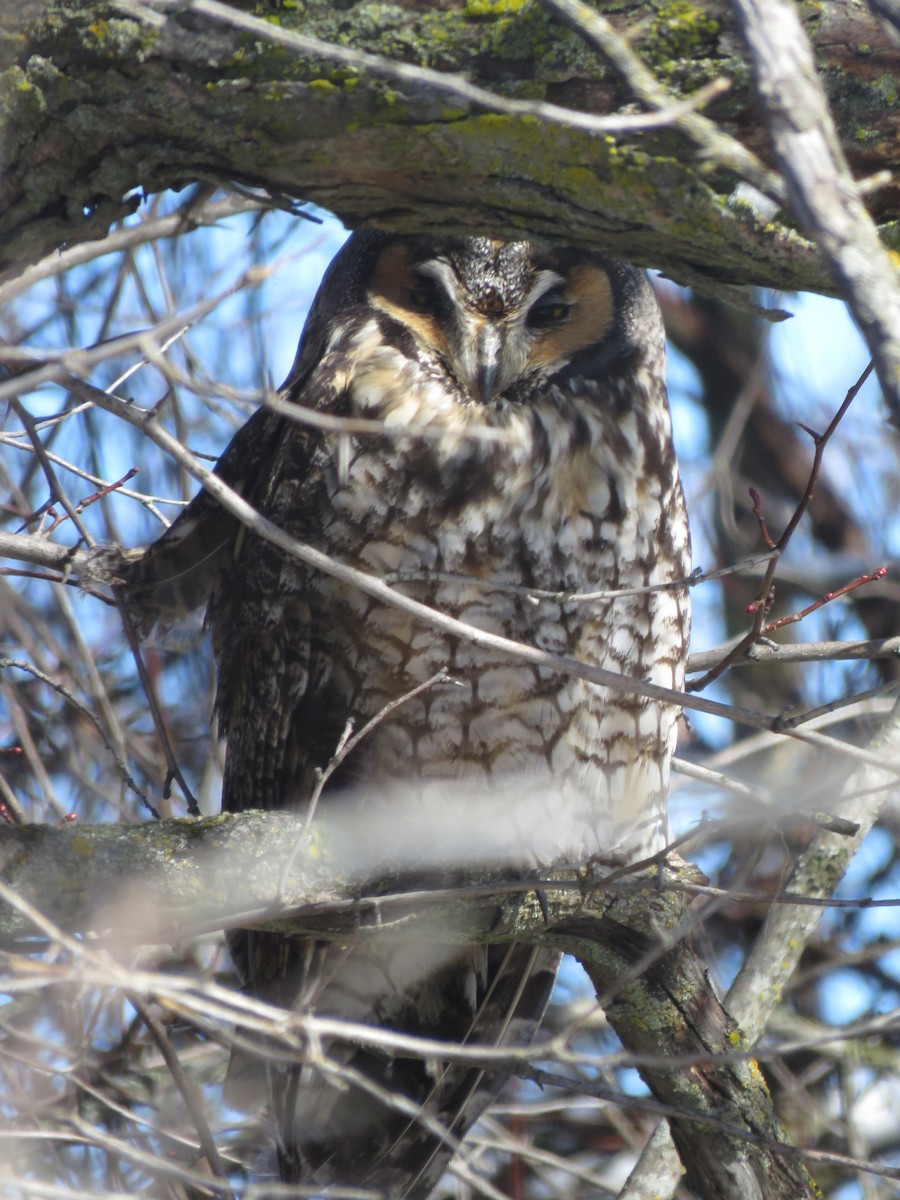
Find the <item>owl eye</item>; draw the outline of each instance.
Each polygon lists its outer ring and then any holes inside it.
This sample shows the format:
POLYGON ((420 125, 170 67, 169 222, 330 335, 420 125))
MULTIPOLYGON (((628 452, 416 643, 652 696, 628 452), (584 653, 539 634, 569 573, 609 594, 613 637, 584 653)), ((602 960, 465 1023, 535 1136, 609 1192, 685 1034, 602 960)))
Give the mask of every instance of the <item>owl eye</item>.
POLYGON ((451 303, 447 293, 437 281, 429 276, 420 276, 410 294, 410 301, 413 307, 423 313, 443 319, 449 314, 451 303))
POLYGON ((540 297, 533 305, 529 311, 526 322, 529 327, 535 329, 546 329, 559 324, 566 320, 573 306, 557 292, 552 291, 540 297))

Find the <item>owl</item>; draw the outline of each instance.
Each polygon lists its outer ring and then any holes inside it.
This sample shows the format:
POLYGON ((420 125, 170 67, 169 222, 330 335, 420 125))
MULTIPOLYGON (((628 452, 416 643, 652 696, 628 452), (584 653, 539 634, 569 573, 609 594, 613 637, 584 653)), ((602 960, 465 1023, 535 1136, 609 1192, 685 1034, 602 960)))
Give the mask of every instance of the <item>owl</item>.
MULTIPOLYGON (((402 236, 365 230, 352 236, 332 263, 311 309, 278 411, 261 407, 234 438, 216 467, 221 478, 294 538, 392 585, 396 590, 480 630, 672 688, 682 687, 688 632, 689 535, 673 444, 664 379, 664 336, 654 294, 642 271, 590 251, 475 238, 402 236)), ((205 604, 217 669, 217 716, 226 747, 222 809, 304 808, 346 734, 378 719, 329 778, 319 806, 351 796, 390 823, 392 788, 402 780, 414 802, 460 804, 459 822, 480 838, 472 796, 484 795, 507 822, 511 862, 542 866, 586 860, 624 863, 661 848, 666 837, 665 798, 677 716, 675 707, 526 664, 448 633, 301 562, 251 533, 202 492, 154 545, 122 567, 123 586, 143 627, 205 604), (451 681, 420 689, 443 669, 451 681)), ((472 1046, 527 1044, 537 1031, 557 969, 554 954, 527 946, 465 946, 428 937, 357 938, 349 944, 240 929, 229 936, 233 961, 248 993, 278 1005, 472 1046)), ((335 1043, 326 1048, 331 1065, 264 1058, 280 1176, 287 1183, 365 1187, 393 1197, 427 1197, 462 1137, 506 1081, 504 1071, 335 1043)))

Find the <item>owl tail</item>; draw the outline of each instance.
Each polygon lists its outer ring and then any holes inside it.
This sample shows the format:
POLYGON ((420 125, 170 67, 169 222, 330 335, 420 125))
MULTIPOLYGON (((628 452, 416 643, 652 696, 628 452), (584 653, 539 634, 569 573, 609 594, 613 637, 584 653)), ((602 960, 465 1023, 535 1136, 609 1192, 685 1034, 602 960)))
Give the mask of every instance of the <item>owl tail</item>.
MULTIPOLYGON (((269 1067, 270 1110, 277 1133, 279 1175, 284 1183, 368 1188, 397 1200, 424 1200, 433 1190, 463 1138, 511 1076, 508 1068, 409 1057, 348 1044, 328 1046, 326 1063, 269 1067)), ((546 1008, 559 960, 556 954, 523 946, 488 948, 477 1008, 462 1028, 436 1031, 426 1018, 421 1024, 409 1009, 389 1026, 403 1032, 470 1047, 477 1059, 477 1047, 520 1046, 531 1043, 546 1008)))
MULTIPOLYGON (((429 1138, 415 1137, 416 1123, 411 1122, 391 1148, 390 1155, 404 1157, 410 1162, 409 1181, 402 1195, 405 1200, 423 1200, 434 1190, 462 1139, 502 1090, 513 1073, 508 1069, 492 1070, 474 1069, 445 1064, 437 1069, 433 1088, 426 1105, 442 1097, 440 1121, 449 1136, 429 1138)), ((470 1032, 463 1043, 496 1046, 528 1046, 534 1039, 547 1006, 556 976, 560 956, 553 952, 513 945, 505 948, 497 947, 493 955, 498 961, 491 973, 491 985, 473 1021, 470 1032)))

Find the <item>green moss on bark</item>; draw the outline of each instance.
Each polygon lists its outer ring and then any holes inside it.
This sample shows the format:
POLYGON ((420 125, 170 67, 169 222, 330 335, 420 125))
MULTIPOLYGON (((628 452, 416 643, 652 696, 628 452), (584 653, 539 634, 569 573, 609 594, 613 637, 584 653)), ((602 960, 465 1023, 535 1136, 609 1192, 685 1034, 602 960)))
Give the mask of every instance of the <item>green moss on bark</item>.
MULTIPOLYGON (((788 288, 830 286, 810 246, 780 223, 760 220, 750 208, 726 203, 733 181, 704 162, 689 141, 670 128, 613 140, 524 118, 481 113, 452 95, 361 73, 356 67, 294 53, 252 34, 174 11, 163 26, 136 23, 105 2, 63 0, 31 21, 26 39, 2 44, 14 61, 0 78, 3 168, 0 178, 0 267, 36 257, 62 243, 96 235, 129 208, 123 196, 137 185, 149 191, 195 179, 255 181, 332 209, 349 224, 368 221, 397 228, 446 228, 573 238, 658 267, 686 282, 750 282, 788 288)), ((365 0, 339 9, 324 0, 256 4, 272 25, 441 71, 463 70, 473 81, 499 92, 609 112, 629 99, 627 89, 583 40, 550 20, 538 3, 478 0, 451 8, 380 4, 365 0)), ((742 139, 754 144, 740 60, 734 59, 722 11, 710 0, 666 0, 652 8, 622 1, 621 25, 643 22, 635 43, 673 86, 688 91, 721 69, 736 82, 719 112, 742 123, 742 139)), ((889 159, 896 139, 885 119, 896 90, 879 48, 875 26, 865 74, 842 73, 843 97, 853 118, 846 137, 870 173, 889 159)))

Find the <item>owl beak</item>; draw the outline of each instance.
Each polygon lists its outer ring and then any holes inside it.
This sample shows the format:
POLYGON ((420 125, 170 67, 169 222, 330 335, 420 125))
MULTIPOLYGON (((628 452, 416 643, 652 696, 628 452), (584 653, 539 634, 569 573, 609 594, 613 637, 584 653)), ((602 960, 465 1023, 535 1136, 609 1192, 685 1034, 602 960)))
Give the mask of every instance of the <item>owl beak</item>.
POLYGON ((494 393, 500 371, 500 363, 502 347, 502 340, 498 328, 491 321, 486 321, 479 330, 476 339, 475 372, 474 381, 478 397, 483 404, 487 403, 494 393))

